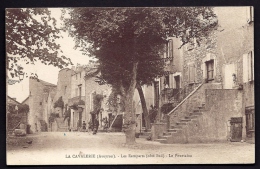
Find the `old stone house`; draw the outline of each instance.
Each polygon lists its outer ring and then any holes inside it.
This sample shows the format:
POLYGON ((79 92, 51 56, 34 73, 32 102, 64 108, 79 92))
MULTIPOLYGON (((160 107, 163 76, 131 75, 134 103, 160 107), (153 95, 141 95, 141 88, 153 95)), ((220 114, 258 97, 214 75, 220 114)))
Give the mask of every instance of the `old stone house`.
POLYGON ((46 131, 46 127, 48 123, 48 122, 47 118, 51 112, 50 111, 50 107, 53 102, 53 97, 56 92, 57 86, 39 79, 38 80, 30 78, 29 81, 29 96, 27 100, 26 98, 26 103, 27 101, 30 108, 30 110, 28 116, 28 122, 31 126, 32 133, 33 132, 35 132, 46 131), (43 129, 42 125, 43 126, 45 127, 43 129))
POLYGON ((169 39, 169 49, 173 49, 165 57, 173 55, 172 63, 171 60, 167 69, 171 69, 171 74, 161 78, 159 82, 160 90, 161 106, 171 107, 162 113, 162 121, 166 123, 159 126, 161 132, 154 134, 154 139, 164 143, 185 143, 215 141, 232 140, 230 141, 250 140, 254 135, 254 59, 253 36, 253 7, 236 7, 234 8, 215 8, 218 18, 221 27, 212 33, 209 38, 203 40, 202 45, 186 45, 181 49, 177 49, 180 45, 179 40, 169 39))

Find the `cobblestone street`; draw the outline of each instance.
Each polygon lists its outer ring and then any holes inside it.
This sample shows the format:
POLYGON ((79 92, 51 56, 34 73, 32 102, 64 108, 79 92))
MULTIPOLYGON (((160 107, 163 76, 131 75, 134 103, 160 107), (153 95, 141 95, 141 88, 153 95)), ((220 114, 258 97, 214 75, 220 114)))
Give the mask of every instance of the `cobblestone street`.
POLYGON ((163 144, 156 142, 148 141, 144 138, 136 138, 137 145, 129 146, 124 145, 125 137, 123 133, 99 133, 96 135, 92 135, 92 133, 68 132, 49 132, 29 135, 25 138, 11 139, 13 142, 19 140, 20 143, 11 145, 10 142, 7 146, 7 165, 18 164, 32 164, 36 165, 43 164, 149 164, 158 164, 162 163, 167 164, 175 164, 222 163, 254 163, 255 159, 255 144, 236 142, 219 143, 209 144, 163 144), (32 144, 28 144, 31 140, 32 144))

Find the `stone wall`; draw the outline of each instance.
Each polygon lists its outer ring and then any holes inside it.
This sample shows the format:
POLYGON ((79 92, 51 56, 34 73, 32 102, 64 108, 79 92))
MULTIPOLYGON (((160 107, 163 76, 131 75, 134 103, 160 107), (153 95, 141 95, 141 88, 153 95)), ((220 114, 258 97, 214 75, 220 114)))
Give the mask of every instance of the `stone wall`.
POLYGON ((242 91, 238 90, 229 89, 225 90, 216 90, 212 89, 210 90, 206 90, 206 108, 208 111, 204 113, 203 114, 199 120, 199 123, 202 123, 203 127, 206 129, 205 136, 211 139, 212 141, 213 139, 220 140, 225 140, 229 138, 230 130, 229 125, 230 127, 230 121, 231 117, 243 117, 243 135, 242 133, 243 139, 246 135, 245 134, 245 120, 243 112, 243 95, 242 91))
MULTIPOLYGON (((253 38, 254 40, 253 33, 253 26, 251 25, 246 25, 246 23, 243 27, 236 29, 228 31, 219 32, 218 34, 217 45, 217 56, 218 62, 220 67, 223 67, 223 65, 231 64, 235 64, 236 69, 237 81, 239 83, 243 83, 243 54, 244 54, 248 53, 254 49, 253 38)), ((223 77, 224 80, 224 72, 220 72, 223 77)))
POLYGON ((222 88, 221 84, 217 83, 208 83, 204 84, 193 94, 188 98, 186 98, 182 104, 174 109, 168 114, 170 119, 169 118, 170 126, 172 126, 173 125, 181 119, 193 112, 194 109, 198 109, 199 106, 206 102, 205 97, 205 90, 208 89, 220 89, 222 88))
MULTIPOLYGON (((243 95, 241 91, 232 89, 227 90, 211 89, 207 89, 206 92, 206 103, 208 110, 202 110, 202 115, 201 115, 187 123, 187 125, 182 128, 182 130, 168 139, 168 142, 173 143, 196 143, 217 142, 225 142, 229 141, 230 137, 230 121, 231 117, 243 117, 242 112, 242 99, 243 95)), ((242 139, 245 139, 245 124, 243 123, 242 139)))
MULTIPOLYGON (((105 106, 106 104, 107 103, 103 103, 108 99, 105 98, 108 98, 111 91, 111 88, 107 85, 100 85, 96 82, 95 81, 95 77, 90 77, 86 79, 85 86, 85 113, 82 114, 82 120, 86 121, 88 127, 88 123, 90 119, 90 112, 92 111, 91 109, 91 105, 93 105, 93 99, 91 95, 92 93, 96 92, 96 94, 105 94, 106 96, 107 97, 103 98, 103 102, 102 106, 105 106)), ((104 118, 108 113, 107 111, 106 113, 106 108, 103 107, 104 111, 102 114, 103 114, 102 118, 104 118)))
MULTIPOLYGON (((216 33, 215 31, 210 34, 208 38, 203 39, 200 45, 194 45, 188 44, 183 47, 184 48, 184 52, 183 57, 184 55, 183 72, 183 86, 185 86, 189 85, 188 66, 190 64, 194 64, 195 68, 195 82, 198 83, 202 83, 204 80, 203 73, 203 69, 202 69, 205 63, 203 63, 203 58, 204 58, 209 54, 216 56, 217 54, 216 46, 217 38, 217 31, 216 33)), ((215 73, 214 82, 219 82, 221 81, 220 74, 220 69, 222 69, 218 66, 218 62, 215 62, 215 73)))
MULTIPOLYGON (((72 98, 71 97, 71 78, 73 71, 73 70, 67 68, 59 71, 58 78, 57 87, 57 91, 54 98, 54 102, 55 102, 60 98, 58 97, 62 97, 62 99, 64 103, 64 108, 67 103, 68 105, 68 99, 72 98)), ((65 111, 65 110, 66 109, 62 110, 65 111)))
POLYGON ((54 90, 56 90, 56 86, 48 83, 41 80, 38 81, 34 79, 29 79, 29 93, 30 91, 29 98, 29 107, 30 109, 28 117, 28 122, 31 126, 32 133, 33 132, 40 131, 41 126, 39 120, 42 120, 44 117, 44 104, 45 98, 43 97, 45 92, 50 92, 54 90))

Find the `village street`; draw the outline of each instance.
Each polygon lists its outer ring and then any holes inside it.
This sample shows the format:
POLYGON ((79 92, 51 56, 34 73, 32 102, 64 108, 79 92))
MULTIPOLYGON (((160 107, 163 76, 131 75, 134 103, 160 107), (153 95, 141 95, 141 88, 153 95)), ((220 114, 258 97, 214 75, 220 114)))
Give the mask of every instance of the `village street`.
POLYGON ((96 135, 92 135, 92 133, 72 132, 43 132, 38 134, 32 134, 25 137, 14 138, 10 139, 7 145, 7 165, 17 164, 21 165, 26 164, 32 164, 36 165, 45 164, 122 164, 158 164, 162 163, 167 164, 191 164, 206 163, 210 164, 215 163, 254 163, 255 159, 255 144, 237 142, 233 142, 202 144, 163 144, 156 142, 148 141, 144 138, 136 138, 137 145, 129 146, 124 145, 125 139, 124 133, 99 133, 96 135), (26 143, 31 141, 33 142, 30 144, 26 143), (19 144, 15 144, 18 140, 19 144))

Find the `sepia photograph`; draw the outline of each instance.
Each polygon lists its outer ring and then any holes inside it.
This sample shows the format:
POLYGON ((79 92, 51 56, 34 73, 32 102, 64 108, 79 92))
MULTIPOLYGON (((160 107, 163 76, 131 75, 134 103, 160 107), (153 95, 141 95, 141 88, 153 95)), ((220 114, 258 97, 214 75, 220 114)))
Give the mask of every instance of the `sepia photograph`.
POLYGON ((255 99, 254 76, 254 6, 248 6, 199 6, 191 7, 86 7, 54 8, 5 8, 6 82, 6 165, 74 165, 163 164, 255 164, 255 99))

